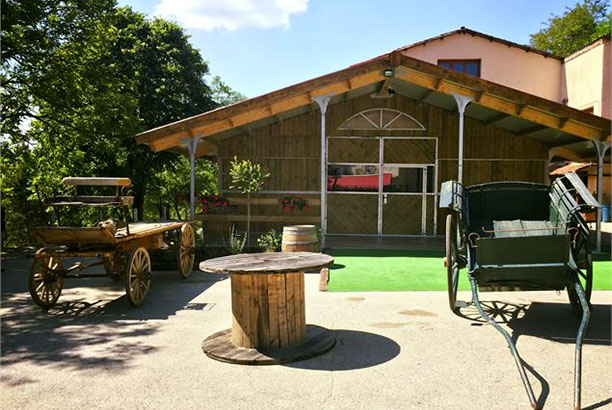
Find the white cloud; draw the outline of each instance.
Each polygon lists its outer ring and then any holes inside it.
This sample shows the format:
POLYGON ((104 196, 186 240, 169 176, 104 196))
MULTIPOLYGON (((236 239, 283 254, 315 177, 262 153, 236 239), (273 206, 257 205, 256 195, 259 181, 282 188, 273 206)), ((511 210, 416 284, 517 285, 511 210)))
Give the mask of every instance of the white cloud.
POLYGON ((270 28, 281 27, 286 29, 290 27, 292 15, 306 12, 309 0, 162 0, 155 8, 155 15, 174 20, 186 28, 210 31, 217 29, 224 29, 232 31, 247 28, 270 28))

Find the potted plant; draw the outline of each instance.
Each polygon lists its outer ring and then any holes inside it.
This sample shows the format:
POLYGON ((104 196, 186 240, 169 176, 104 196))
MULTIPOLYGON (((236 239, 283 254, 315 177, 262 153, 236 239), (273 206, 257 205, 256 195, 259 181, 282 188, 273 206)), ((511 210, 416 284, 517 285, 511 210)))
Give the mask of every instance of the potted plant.
POLYGON ((200 206, 201 214, 205 215, 209 213, 222 213, 226 212, 230 209, 230 205, 228 200, 223 196, 219 194, 211 194, 207 195, 201 195, 198 201, 200 206))
POLYGON ((249 160, 240 160, 235 156, 233 160, 230 163, 230 174, 232 181, 231 189, 236 189, 242 193, 247 195, 247 248, 250 244, 250 202, 251 194, 260 190, 263 186, 264 182, 270 175, 260 164, 256 164, 249 160))
POLYGON ((307 211, 309 206, 308 200, 296 195, 286 195, 279 198, 278 201, 279 205, 285 212, 289 212, 295 210, 303 211, 301 210, 307 211))

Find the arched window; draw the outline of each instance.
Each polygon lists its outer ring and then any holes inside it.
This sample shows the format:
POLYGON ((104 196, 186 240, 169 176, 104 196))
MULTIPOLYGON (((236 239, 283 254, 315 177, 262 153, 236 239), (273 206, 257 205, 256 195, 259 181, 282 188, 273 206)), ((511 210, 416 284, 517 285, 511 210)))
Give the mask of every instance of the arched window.
POLYGON ((400 111, 392 109, 381 109, 377 108, 365 110, 352 116, 343 122, 338 129, 341 130, 425 130, 422 124, 412 117, 400 111))

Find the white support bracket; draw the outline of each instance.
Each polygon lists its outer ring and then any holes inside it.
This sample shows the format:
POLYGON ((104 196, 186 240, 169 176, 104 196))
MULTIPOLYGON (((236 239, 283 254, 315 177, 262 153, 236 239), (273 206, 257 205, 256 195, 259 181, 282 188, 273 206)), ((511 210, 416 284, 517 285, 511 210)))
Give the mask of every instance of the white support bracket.
POLYGON ((197 135, 191 138, 181 140, 181 145, 185 146, 189 149, 190 165, 190 218, 191 220, 195 219, 195 158, 198 145, 200 140, 202 136, 202 133, 198 133, 197 135))
POLYGON ((321 186, 321 206, 321 250, 325 249, 325 239, 327 232, 327 171, 327 150, 326 127, 326 112, 329 103, 334 94, 332 92, 322 96, 316 96, 311 99, 318 104, 321 112, 321 186))
POLYGON ((611 142, 605 142, 593 140, 592 141, 597 153, 597 180, 596 184, 597 196, 597 200, 601 207, 597 209, 596 220, 596 252, 601 253, 601 233, 602 211, 601 206, 603 206, 602 201, 602 195, 603 163, 606 153, 611 146, 611 142))
POLYGON ((458 182, 462 183, 463 177, 463 147, 464 125, 464 116, 465 110, 467 106, 472 100, 472 98, 467 96, 461 95, 456 93, 452 93, 452 94, 456 101, 459 115, 459 126, 458 161, 458 182))

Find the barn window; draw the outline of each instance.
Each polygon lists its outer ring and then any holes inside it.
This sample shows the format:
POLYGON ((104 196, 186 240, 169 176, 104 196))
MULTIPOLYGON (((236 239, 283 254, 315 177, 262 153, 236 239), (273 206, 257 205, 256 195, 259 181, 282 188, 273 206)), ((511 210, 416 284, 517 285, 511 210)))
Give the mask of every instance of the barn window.
POLYGON ((425 130, 422 124, 412 117, 400 111, 391 109, 369 109, 356 114, 347 119, 340 125, 339 130, 425 130))
POLYGON ((475 76, 480 77, 481 60, 438 60, 438 65, 442 67, 451 69, 475 76))

